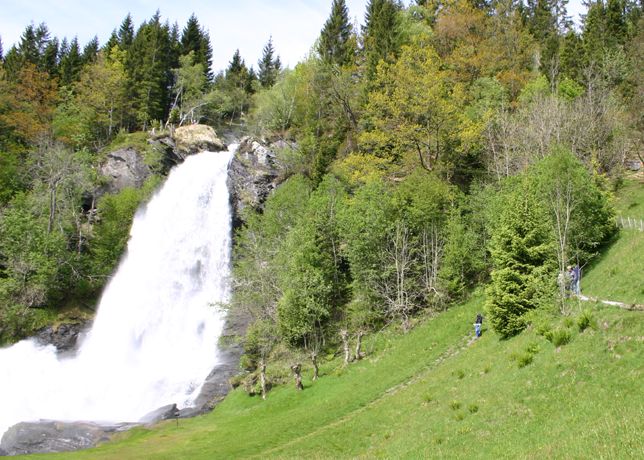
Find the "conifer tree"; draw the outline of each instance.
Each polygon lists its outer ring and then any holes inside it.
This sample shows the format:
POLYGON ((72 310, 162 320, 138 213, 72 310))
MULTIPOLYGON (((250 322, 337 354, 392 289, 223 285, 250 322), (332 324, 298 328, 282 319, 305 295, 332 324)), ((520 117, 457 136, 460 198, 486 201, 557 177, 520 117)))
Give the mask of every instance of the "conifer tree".
POLYGON ((205 70, 205 75, 208 81, 212 80, 212 73, 211 69, 212 57, 212 49, 208 32, 200 26, 196 16, 192 13, 183 31, 181 37, 181 55, 185 55, 192 51, 194 52, 194 64, 202 64, 205 70))
POLYGON ((3 50, 2 39, 0 35, 0 61, 1 63, 4 59, 3 50))
POLYGON ((246 67, 244 61, 241 56, 239 49, 237 49, 234 54, 229 64, 228 68, 226 72, 227 76, 230 75, 238 74, 246 67))
POLYGON ((116 46, 119 46, 119 42, 116 30, 113 30, 108 40, 105 44, 103 48, 103 50, 107 53, 116 46))
POLYGON ((554 250, 548 216, 544 207, 539 201, 536 191, 526 178, 522 178, 521 182, 505 195, 504 202, 499 220, 492 231, 491 254, 493 265, 490 284, 487 290, 487 298, 486 307, 491 325, 502 337, 510 337, 522 331, 527 325, 524 314, 540 306, 544 300, 550 300, 554 291, 554 281, 556 271, 553 258, 554 250))
POLYGON ((82 58, 83 65, 96 62, 98 56, 99 46, 98 36, 94 36, 85 46, 83 49, 82 58))
POLYGON ((58 75, 59 55, 59 40, 55 37, 50 40, 45 49, 42 58, 43 69, 51 76, 53 77, 58 75))
POLYGON ((341 66, 352 63, 354 50, 352 45, 351 38, 352 28, 349 19, 348 10, 344 0, 333 0, 331 15, 327 20, 321 32, 318 48, 318 51, 323 61, 341 66))
POLYGON ((261 58, 258 62, 258 78, 263 88, 268 88, 274 85, 281 69, 281 62, 279 56, 274 58, 275 51, 273 46, 272 35, 263 49, 263 53, 261 58))
POLYGON ((134 27, 131 15, 129 12, 121 24, 117 34, 119 47, 123 50, 128 50, 132 43, 134 39, 134 27))
POLYGON ((367 75, 370 80, 374 77, 377 65, 380 60, 391 62, 396 58, 402 43, 400 16, 402 6, 398 1, 392 0, 370 0, 367 6, 365 17, 365 24, 362 29, 363 39, 363 49, 365 54, 367 71, 367 75))
POLYGON ((148 21, 143 23, 138 30, 128 54, 127 69, 134 94, 131 95, 135 107, 137 120, 145 129, 150 121, 164 119, 170 104, 170 91, 172 79, 171 67, 172 57, 172 47, 170 41, 169 24, 162 24, 160 20, 160 13, 158 12, 148 21))
POLYGON ((78 81, 83 62, 78 43, 77 37, 74 37, 68 47, 65 39, 61 46, 60 69, 60 81, 61 85, 66 86, 78 81))

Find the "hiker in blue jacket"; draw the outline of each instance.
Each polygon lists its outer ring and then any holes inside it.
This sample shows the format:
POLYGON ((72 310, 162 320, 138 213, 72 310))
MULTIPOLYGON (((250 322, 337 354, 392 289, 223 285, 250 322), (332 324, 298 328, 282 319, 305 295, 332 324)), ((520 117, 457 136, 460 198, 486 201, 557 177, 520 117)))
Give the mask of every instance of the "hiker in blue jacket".
POLYGON ((483 319, 482 315, 479 313, 477 313, 476 319, 474 324, 476 337, 480 337, 481 335, 481 331, 483 319))

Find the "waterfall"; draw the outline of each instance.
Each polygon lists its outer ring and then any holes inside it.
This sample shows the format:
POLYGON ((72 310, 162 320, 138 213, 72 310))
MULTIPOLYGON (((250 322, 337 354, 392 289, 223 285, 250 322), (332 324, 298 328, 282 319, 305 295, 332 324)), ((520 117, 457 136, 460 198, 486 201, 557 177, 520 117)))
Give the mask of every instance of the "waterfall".
POLYGON ((176 403, 180 408, 190 406, 199 393, 202 383, 217 362, 217 342, 223 326, 223 315, 217 306, 227 301, 229 296, 230 227, 231 223, 228 192, 226 184, 228 164, 236 145, 227 152, 205 152, 187 158, 185 162, 172 170, 163 186, 145 207, 140 209, 134 220, 126 254, 103 293, 94 323, 75 356, 66 359, 57 357, 54 346, 44 347, 29 339, 0 351, 0 436, 14 423, 44 419, 67 421, 132 422, 163 405, 176 403))

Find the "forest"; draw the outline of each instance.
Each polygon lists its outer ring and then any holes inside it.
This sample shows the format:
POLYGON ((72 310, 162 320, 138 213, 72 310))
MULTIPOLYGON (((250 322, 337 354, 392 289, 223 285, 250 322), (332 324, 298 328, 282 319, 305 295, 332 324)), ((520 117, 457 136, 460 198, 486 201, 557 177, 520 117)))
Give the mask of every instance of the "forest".
POLYGON ((362 25, 352 24, 344 0, 332 0, 328 18, 308 57, 291 69, 284 69, 270 38, 255 69, 236 52, 225 70, 213 73, 210 37, 194 14, 183 28, 161 20, 160 12, 136 27, 128 14, 103 46, 95 39, 84 45, 50 36, 46 24, 26 26, 19 43, 0 55, 0 344, 19 340, 50 321, 72 304, 94 302, 126 247, 130 223, 139 204, 148 198, 167 172, 157 153, 142 143, 146 161, 155 174, 142 188, 95 196, 104 179, 96 172, 110 149, 141 132, 159 132, 198 121, 222 130, 233 126, 264 140, 288 139, 293 147, 276 152, 283 171, 282 184, 270 197, 261 211, 248 210, 235 236, 232 311, 243 312, 251 321, 244 343, 245 386, 252 392, 263 393, 287 374, 270 371, 271 363, 296 355, 316 365, 318 357, 341 346, 346 360, 362 358, 361 337, 393 323, 408 332, 420 314, 432 315, 465 298, 475 286, 486 285, 486 317, 502 338, 517 334, 529 324, 531 311, 543 308, 566 314, 565 294, 556 280, 569 264, 588 264, 617 231, 610 194, 620 186, 626 160, 641 156, 644 34, 640 3, 629 0, 590 1, 580 29, 575 27, 566 12, 566 0, 482 0, 416 1, 407 6, 396 0, 368 0, 362 25))

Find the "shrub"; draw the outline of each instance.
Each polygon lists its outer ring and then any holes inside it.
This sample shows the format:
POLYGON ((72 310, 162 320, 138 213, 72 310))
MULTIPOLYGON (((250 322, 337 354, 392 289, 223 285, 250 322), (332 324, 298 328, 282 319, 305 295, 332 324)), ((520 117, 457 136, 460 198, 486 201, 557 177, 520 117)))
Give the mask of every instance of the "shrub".
POLYGON ((556 347, 562 346, 568 344, 572 337, 570 330, 566 328, 558 328, 545 335, 546 339, 552 343, 556 347))
POLYGON ((532 363, 534 354, 529 353, 525 352, 519 354, 515 356, 516 361, 519 368, 522 368, 532 363))
POLYGON ((577 325, 580 333, 589 327, 595 327, 595 322, 594 318, 592 314, 589 310, 585 310, 577 319, 577 325))
POLYGON ((516 361, 519 368, 522 368, 532 363, 534 355, 536 355, 539 351, 539 345, 533 342, 529 344, 523 352, 513 354, 511 358, 516 361))

